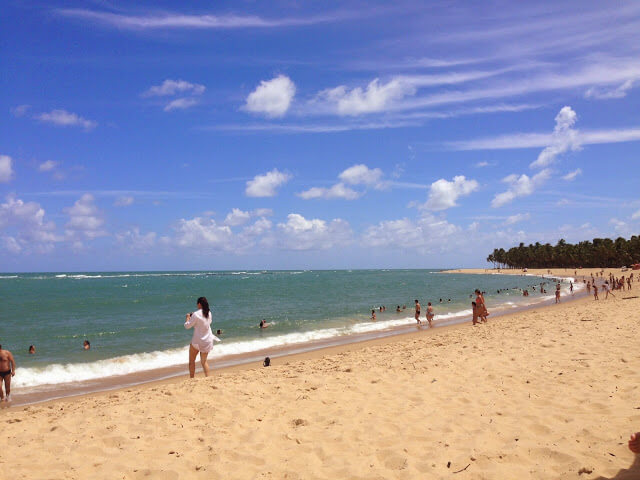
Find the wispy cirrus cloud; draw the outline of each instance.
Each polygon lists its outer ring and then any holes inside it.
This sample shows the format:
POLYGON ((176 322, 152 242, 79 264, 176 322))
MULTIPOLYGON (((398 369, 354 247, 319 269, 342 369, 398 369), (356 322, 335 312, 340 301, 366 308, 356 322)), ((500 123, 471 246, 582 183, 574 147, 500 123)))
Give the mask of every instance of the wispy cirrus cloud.
POLYGON ((178 12, 166 12, 160 13, 152 12, 140 14, 115 13, 102 10, 76 9, 56 9, 55 11, 58 15, 83 21, 95 23, 114 28, 130 30, 201 29, 266 29, 284 27, 292 27, 334 22, 353 18, 356 14, 347 12, 337 12, 332 14, 304 17, 265 18, 254 15, 239 15, 229 14, 225 15, 207 14, 185 14, 178 12))
MULTIPOLYGON (((446 149, 463 151, 484 150, 498 150, 523 149, 544 147, 550 144, 553 140, 552 134, 548 133, 516 133, 512 134, 468 140, 448 142, 443 145, 446 149)), ((582 130, 577 133, 576 140, 582 145, 617 143, 631 142, 640 141, 640 126, 622 129, 582 130)))

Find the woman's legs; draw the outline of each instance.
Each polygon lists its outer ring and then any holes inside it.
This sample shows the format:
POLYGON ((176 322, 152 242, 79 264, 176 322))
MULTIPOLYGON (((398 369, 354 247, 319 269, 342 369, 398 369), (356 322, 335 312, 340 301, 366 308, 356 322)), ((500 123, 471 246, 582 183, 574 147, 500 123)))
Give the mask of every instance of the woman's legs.
POLYGON ((194 379, 195 373, 195 360, 197 355, 199 351, 192 345, 190 343, 189 352, 189 369, 190 377, 194 379))
POLYGON ((208 352, 204 353, 205 352, 200 352, 200 359, 205 376, 206 377, 210 376, 209 375, 209 367, 207 362, 208 352))

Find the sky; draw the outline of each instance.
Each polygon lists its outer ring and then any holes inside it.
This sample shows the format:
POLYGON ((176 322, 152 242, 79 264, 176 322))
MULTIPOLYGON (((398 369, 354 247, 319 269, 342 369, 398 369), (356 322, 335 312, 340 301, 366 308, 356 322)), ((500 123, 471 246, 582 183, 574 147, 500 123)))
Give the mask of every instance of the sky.
POLYGON ((0 272, 49 271, 482 267, 492 249, 525 243, 590 240, 599 237, 627 237, 640 233, 640 41, 640 2, 575 2, 367 1, 317 2, 145 2, 5 0, 0 25, 0 272))

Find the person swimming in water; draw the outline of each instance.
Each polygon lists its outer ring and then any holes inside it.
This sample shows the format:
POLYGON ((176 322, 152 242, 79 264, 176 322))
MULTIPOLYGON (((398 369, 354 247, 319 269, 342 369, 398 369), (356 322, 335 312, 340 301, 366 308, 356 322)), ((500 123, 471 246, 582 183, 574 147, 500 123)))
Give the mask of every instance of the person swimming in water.
POLYGON ((268 328, 270 325, 269 323, 264 320, 266 319, 262 319, 259 324, 259 327, 262 329, 268 328))

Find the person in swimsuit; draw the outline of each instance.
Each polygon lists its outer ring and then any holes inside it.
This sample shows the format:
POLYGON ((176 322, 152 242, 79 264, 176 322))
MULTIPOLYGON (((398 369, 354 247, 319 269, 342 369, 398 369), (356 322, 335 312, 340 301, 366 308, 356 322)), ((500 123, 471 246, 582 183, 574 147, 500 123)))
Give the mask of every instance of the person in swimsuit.
POLYGON ((476 297, 476 305, 478 316, 482 322, 486 323, 488 314, 483 296, 479 289, 475 289, 476 297))
POLYGON ((560 303, 560 295, 561 291, 560 290, 561 288, 560 283, 557 283, 556 287, 555 296, 555 303, 560 303))
POLYGON ((419 325, 420 323, 421 325, 420 314, 421 310, 421 306, 418 300, 416 298, 415 303, 415 319, 419 325))
POLYGON ((85 350, 89 350, 90 348, 90 342, 88 340, 84 340, 83 345, 83 349, 85 350))
POLYGON ((32 355, 36 353, 35 347, 34 345, 30 345, 28 352, 28 353, 32 355))
POLYGON ((372 309, 371 314, 371 320, 374 321, 376 320, 376 314, 374 309, 372 309))
POLYGON ((11 380, 15 373, 16 364, 12 353, 8 350, 3 350, 0 344, 0 401, 11 402, 10 392, 11 394, 11 380), (2 383, 4 383, 4 393, 2 387, 2 383))
POLYGON ((207 363, 207 358, 209 353, 213 347, 213 343, 216 338, 211 329, 212 317, 207 299, 204 297, 197 298, 197 311, 186 315, 186 320, 184 324, 185 329, 193 328, 194 332, 189 349, 189 371, 191 379, 195 377, 195 360, 199 352, 201 362, 205 377, 209 376, 209 367, 207 363))
POLYGON ((434 316, 432 304, 431 302, 428 302, 428 306, 426 314, 426 318, 428 322, 430 327, 432 327, 432 321, 435 315, 434 316))
POLYGON ((269 323, 264 320, 266 319, 262 319, 259 324, 259 327, 262 329, 268 328, 270 325, 269 323))

